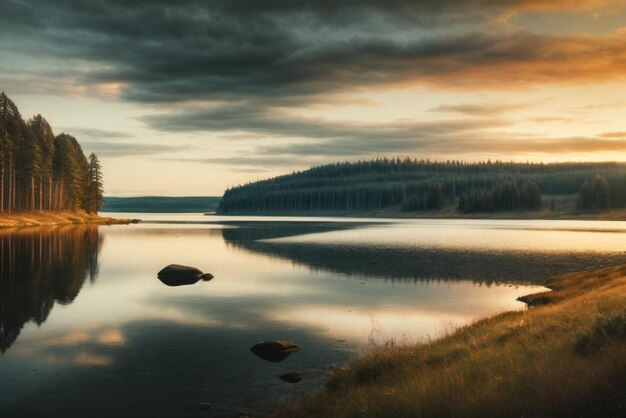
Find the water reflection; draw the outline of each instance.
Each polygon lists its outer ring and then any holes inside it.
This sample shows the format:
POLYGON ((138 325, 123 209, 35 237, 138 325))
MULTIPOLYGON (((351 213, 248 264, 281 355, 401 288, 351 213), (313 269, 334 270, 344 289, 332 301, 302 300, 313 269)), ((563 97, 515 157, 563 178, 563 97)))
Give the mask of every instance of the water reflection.
POLYGON ((0 351, 5 352, 16 340, 25 324, 31 321, 40 325, 47 319, 55 303, 64 305, 72 303, 79 293, 87 276, 92 283, 98 275, 98 253, 104 239, 98 232, 98 226, 70 226, 21 229, 0 231, 0 351))
MULTIPOLYGON (((604 267, 626 263, 626 253, 623 248, 599 254, 592 240, 586 248, 578 241, 572 248, 572 240, 568 236, 559 238, 564 251, 544 250, 546 232, 550 241, 559 241, 553 234, 561 232, 576 232, 572 230, 536 229, 535 248, 515 236, 520 227, 511 227, 506 238, 493 240, 488 251, 482 248, 473 248, 467 243, 473 238, 475 243, 488 242, 481 231, 477 232, 472 225, 473 233, 464 237, 463 225, 457 225, 456 234, 461 237, 448 239, 443 247, 441 234, 423 227, 412 230, 415 225, 402 224, 368 228, 363 224, 290 225, 256 224, 244 223, 241 227, 221 230, 224 240, 232 247, 289 261, 305 266, 313 271, 325 271, 350 276, 379 277, 394 280, 425 281, 470 280, 477 283, 542 283, 551 276, 563 273, 598 269, 604 267), (517 242, 517 247, 512 244, 503 247, 503 242, 517 242), (431 233, 425 235, 424 229, 431 233)), ((605 243, 613 238, 604 231, 593 230, 601 237, 592 236, 594 240, 605 240, 603 247, 614 248, 605 243)), ((608 230, 613 233, 622 231, 608 230)))
MULTIPOLYGON (((468 241, 471 234, 482 234, 491 224, 466 228, 458 224, 459 236, 453 239, 449 229, 430 241, 442 244, 446 235, 451 245, 428 245, 427 237, 443 227, 420 221, 404 222, 401 226, 344 220, 297 222, 250 219, 244 223, 229 219, 209 225, 189 216, 182 219, 196 224, 143 224, 101 228, 77 227, 17 231, 1 235, 2 257, 2 337, 22 332, 10 350, 0 356, 0 410, 8 416, 89 417, 132 416, 232 416, 238 414, 258 415, 260 405, 274 404, 301 391, 305 393, 317 387, 311 373, 332 363, 340 364, 371 341, 413 341, 437 335, 449 325, 462 325, 491 313, 524 307, 514 298, 543 288, 518 284, 568 269, 618 262, 624 250, 603 253, 573 252, 523 251, 511 244, 504 250, 481 251, 453 244, 468 241), (171 262, 192 266, 215 274, 216 280, 175 287, 164 286, 154 274, 171 262), (292 340, 301 350, 275 364, 258 358, 249 350, 258 341, 292 340), (307 377, 295 386, 276 377, 285 376, 295 382, 294 370, 307 377), (82 285, 98 273, 98 255, 101 262, 98 281, 92 286, 82 285), (211 410, 198 412, 198 403, 212 402, 211 410), (63 307, 49 311, 56 302, 63 307)), ((519 231, 501 230, 510 244, 516 242, 519 231)), ((550 232, 535 231, 537 241, 550 232)), ((579 239, 574 231, 569 239, 579 239)))

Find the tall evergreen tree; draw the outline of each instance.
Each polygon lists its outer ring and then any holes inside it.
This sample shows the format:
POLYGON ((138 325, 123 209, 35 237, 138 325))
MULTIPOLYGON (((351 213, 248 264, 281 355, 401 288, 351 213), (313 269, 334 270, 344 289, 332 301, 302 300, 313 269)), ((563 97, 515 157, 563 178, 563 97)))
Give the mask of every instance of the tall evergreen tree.
POLYGON ((89 179, 88 198, 87 211, 90 213, 97 213, 102 205, 103 201, 103 186, 101 168, 100 163, 97 157, 94 153, 91 153, 88 160, 89 164, 89 179))
POLYGON ((49 124, 41 115, 37 115, 28 121, 28 125, 30 133, 38 147, 39 151, 39 174, 37 179, 38 203, 36 206, 39 210, 52 209, 53 162, 54 154, 54 141, 55 137, 49 124))

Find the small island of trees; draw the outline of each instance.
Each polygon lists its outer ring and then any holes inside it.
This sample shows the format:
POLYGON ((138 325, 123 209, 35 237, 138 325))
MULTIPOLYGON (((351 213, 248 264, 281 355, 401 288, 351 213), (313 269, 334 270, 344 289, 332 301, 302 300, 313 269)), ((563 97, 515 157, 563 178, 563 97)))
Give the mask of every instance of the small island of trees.
POLYGON ((103 202, 103 188, 101 168, 97 156, 93 153, 87 158, 75 137, 64 133, 55 136, 48 122, 41 115, 37 115, 27 121, 23 119, 16 105, 4 93, 0 93, 0 212, 25 211, 83 211, 96 214, 103 202))

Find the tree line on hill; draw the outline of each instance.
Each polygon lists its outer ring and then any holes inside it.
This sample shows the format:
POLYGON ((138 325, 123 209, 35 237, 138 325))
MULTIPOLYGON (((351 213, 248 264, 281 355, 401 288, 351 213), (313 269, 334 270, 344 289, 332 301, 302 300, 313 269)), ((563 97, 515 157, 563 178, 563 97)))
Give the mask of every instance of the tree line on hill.
POLYGON ((325 165, 266 180, 249 183, 227 189, 218 208, 217 213, 259 213, 372 211, 390 208, 412 211, 441 209, 445 204, 454 204, 461 212, 473 212, 541 209, 543 195, 579 195, 579 209, 586 210, 626 207, 626 164, 613 162, 601 163, 522 163, 491 161, 473 163, 458 161, 433 162, 428 160, 379 158, 374 160, 351 163, 347 162, 325 165), (605 189, 597 179, 603 179, 608 185, 605 189))
POLYGON ((16 105, 2 92, 0 98, 0 212, 32 210, 72 211, 81 210, 93 213, 98 211, 103 202, 103 186, 101 168, 97 155, 91 153, 87 159, 75 137, 63 133, 55 136, 48 122, 41 115, 37 115, 27 121, 23 119, 16 105))

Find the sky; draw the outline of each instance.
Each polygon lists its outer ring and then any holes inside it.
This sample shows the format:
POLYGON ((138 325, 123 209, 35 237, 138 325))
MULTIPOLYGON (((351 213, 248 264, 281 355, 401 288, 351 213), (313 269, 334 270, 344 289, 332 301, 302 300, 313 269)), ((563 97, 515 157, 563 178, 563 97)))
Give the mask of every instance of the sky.
POLYGON ((221 195, 225 188, 326 163, 383 157, 406 157, 435 160, 578 161, 626 161, 626 0, 314 0, 132 0, 1 0, 0 5, 0 88, 16 103, 25 119, 42 113, 57 134, 65 131, 78 139, 86 153, 95 152, 102 162, 106 195, 221 195))

